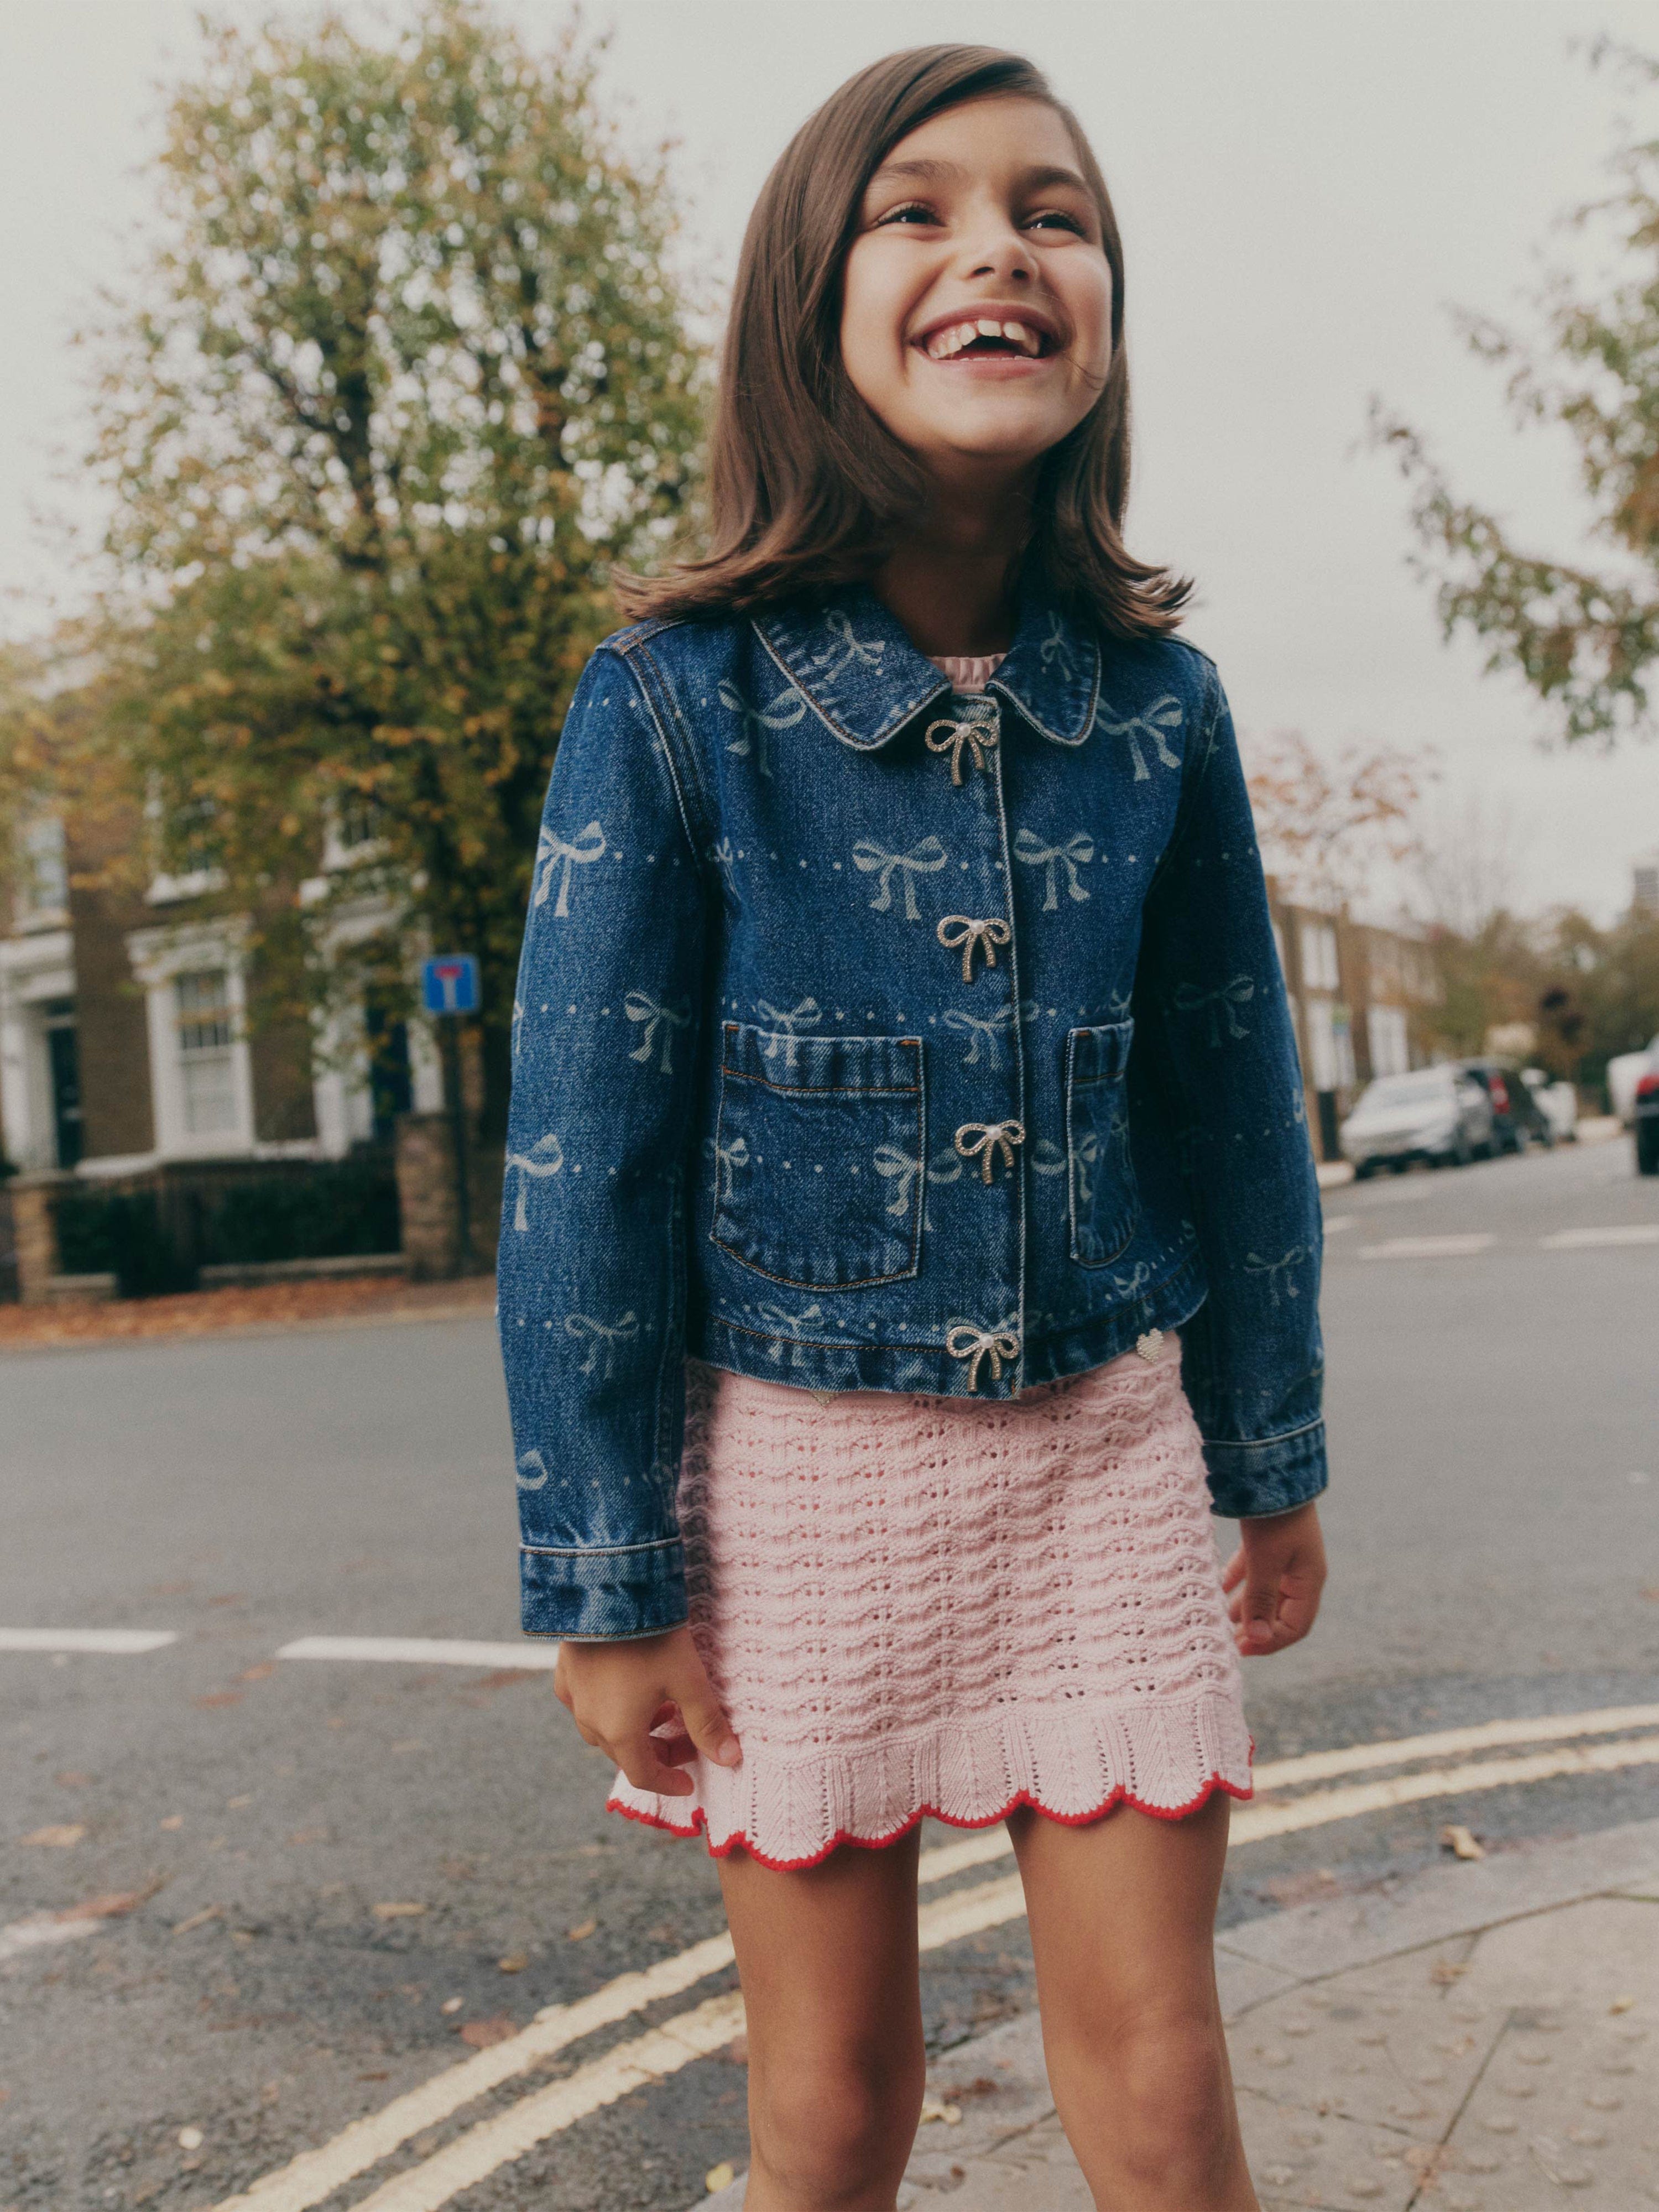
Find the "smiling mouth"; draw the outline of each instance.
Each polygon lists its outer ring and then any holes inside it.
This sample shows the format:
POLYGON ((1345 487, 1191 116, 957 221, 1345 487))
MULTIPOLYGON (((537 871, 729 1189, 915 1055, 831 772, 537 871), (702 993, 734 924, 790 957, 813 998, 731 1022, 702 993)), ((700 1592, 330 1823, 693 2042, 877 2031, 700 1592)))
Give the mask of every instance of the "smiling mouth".
POLYGON ((938 362, 994 356, 1031 359, 1045 358, 1059 349, 1052 334, 1033 324, 1013 319, 970 318, 934 331, 915 343, 929 359, 938 362))

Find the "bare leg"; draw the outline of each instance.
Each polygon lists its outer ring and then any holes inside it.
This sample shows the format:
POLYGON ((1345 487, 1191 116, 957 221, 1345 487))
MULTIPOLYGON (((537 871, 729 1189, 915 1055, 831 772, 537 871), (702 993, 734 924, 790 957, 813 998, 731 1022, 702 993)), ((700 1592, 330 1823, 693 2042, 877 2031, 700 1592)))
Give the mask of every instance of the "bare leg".
POLYGON ((1026 1892, 1048 2070, 1060 2118, 1100 2212, 1258 2212, 1240 2139, 1213 1966, 1213 1922, 1226 1846, 1229 1802, 1219 1791, 1183 1820, 1161 1820, 1125 1806, 1090 1826, 1071 1828, 1024 1810, 1008 1822, 1026 1892))
POLYGON ((916 1893, 917 1835, 882 1849, 842 1847, 818 1868, 796 1872, 771 1870, 739 1851, 720 1862, 721 1884, 747 2011, 751 2154, 745 2212, 891 2212, 919 2121, 925 2072, 918 1978, 916 1893))

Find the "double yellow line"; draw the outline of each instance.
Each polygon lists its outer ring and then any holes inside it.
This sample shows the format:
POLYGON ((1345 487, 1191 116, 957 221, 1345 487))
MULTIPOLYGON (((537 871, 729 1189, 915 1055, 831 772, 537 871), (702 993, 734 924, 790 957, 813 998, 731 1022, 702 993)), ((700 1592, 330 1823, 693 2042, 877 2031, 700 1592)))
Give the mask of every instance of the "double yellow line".
MULTIPOLYGON (((1423 1801, 1659 1763, 1659 1735, 1632 1733, 1659 1725, 1659 1705, 1494 1723, 1267 1762, 1255 1770, 1255 1799, 1231 1813, 1232 1847, 1423 1801), (1425 1763, 1440 1761, 1423 1771, 1321 1788, 1340 1778, 1425 1763), (1553 1746, 1507 1757, 1466 1758, 1522 1745, 1553 1746)), ((335 2191, 473 2100, 596 2032, 683 1992, 733 1964, 731 1938, 724 1934, 611 1983, 574 2003, 546 2007, 522 2033, 449 2069, 217 2206, 214 2212, 309 2212, 335 2191)), ((468 2129, 448 2145, 360 2199, 352 2212, 437 2212, 460 2193, 592 2112, 724 2047, 744 2026, 741 1995, 732 1991, 683 2012, 468 2129)), ((927 1953, 1024 1915, 1024 1900, 1017 1875, 968 1886, 919 1909, 920 1948, 927 1953)), ((929 1887, 1011 1853, 1006 1832, 1000 1826, 921 1854, 918 1880, 929 1887)))

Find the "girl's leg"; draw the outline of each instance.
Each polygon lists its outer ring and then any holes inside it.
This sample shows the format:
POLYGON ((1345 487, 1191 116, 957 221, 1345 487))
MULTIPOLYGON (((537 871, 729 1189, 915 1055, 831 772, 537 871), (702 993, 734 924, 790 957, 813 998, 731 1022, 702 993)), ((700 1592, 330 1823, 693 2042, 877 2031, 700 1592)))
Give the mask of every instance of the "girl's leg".
POLYGON ((793 1873, 772 1870, 738 1851, 720 1862, 720 1878, 747 2012, 751 2158, 744 2212, 891 2212, 920 2118, 925 2070, 918 1979, 916 1894, 917 1835, 881 1849, 841 1848, 817 1868, 793 1873))
POLYGON ((1229 1800, 1217 1790, 1200 1810, 1181 1820, 1162 1820, 1124 1806, 1087 1826, 1069 1827, 1022 1809, 1009 1823, 1026 1893, 1048 2070, 1059 2114, 1100 2212, 1257 2212, 1241 2143, 1213 1966, 1213 1923, 1226 1847, 1229 1800))

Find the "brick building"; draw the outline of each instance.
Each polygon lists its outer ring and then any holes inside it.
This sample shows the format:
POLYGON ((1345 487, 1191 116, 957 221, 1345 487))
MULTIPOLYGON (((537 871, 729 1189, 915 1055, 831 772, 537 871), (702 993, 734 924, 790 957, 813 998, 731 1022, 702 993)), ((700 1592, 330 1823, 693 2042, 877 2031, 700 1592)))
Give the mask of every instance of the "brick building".
POLYGON ((1337 1127, 1364 1085, 1377 1077, 1404 1072, 1425 1062, 1417 1014, 1437 1001, 1440 984, 1428 945, 1412 935, 1300 905, 1282 897, 1277 883, 1268 879, 1274 936, 1289 994, 1304 1077, 1310 1127, 1317 1156, 1331 1162, 1340 1158, 1337 1127))
MULTIPOLYGON (((12 912, 0 921, 0 1156, 21 1171, 71 1170, 80 1178, 127 1176, 179 1161, 331 1159, 389 1136, 397 1114, 441 1107, 442 1077, 430 1034, 366 1000, 337 1019, 316 1042, 303 1026, 249 1028, 245 1019, 249 981, 245 925, 207 910, 218 881, 209 860, 179 874, 155 873, 142 895, 82 888, 71 878, 93 875, 110 856, 91 830, 43 817, 27 833, 12 912)), ((337 942, 368 940, 388 928, 386 901, 367 898, 343 909, 332 925, 337 942)), ((331 841, 321 863, 326 872, 349 867, 369 840, 331 841)), ((105 837, 143 836, 144 824, 128 821, 105 837)))

